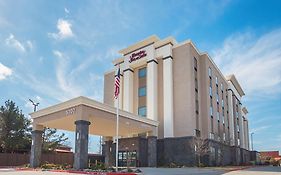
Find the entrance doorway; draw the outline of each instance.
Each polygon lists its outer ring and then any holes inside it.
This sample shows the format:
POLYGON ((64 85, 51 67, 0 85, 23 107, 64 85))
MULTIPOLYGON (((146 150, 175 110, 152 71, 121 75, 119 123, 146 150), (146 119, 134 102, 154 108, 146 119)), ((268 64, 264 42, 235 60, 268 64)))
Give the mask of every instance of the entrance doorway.
POLYGON ((135 151, 119 151, 118 154, 118 165, 122 167, 136 167, 137 165, 137 152, 135 151))

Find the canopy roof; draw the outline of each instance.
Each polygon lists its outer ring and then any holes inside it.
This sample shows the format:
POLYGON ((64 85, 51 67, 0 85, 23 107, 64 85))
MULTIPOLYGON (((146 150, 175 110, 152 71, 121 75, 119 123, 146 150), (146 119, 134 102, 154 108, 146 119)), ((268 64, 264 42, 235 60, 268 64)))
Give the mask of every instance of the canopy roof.
MULTIPOLYGON (((30 114, 33 120, 33 129, 38 128, 38 126, 42 126, 70 131, 75 131, 76 128, 74 123, 78 120, 85 120, 91 122, 89 130, 89 134, 105 136, 115 136, 116 132, 116 108, 96 101, 82 96, 75 98, 70 100, 35 112, 30 114)), ((153 120, 148 119, 119 109, 119 135, 125 137, 133 134, 137 134, 147 132, 157 133, 158 122, 153 120)))

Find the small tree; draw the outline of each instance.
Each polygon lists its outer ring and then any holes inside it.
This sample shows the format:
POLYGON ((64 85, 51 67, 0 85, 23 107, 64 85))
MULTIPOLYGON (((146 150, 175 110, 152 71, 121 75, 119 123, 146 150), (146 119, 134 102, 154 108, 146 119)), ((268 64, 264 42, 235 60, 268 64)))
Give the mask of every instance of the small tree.
POLYGON ((208 154, 209 152, 209 140, 207 139, 196 138, 194 139, 194 143, 195 155, 197 156, 198 160, 198 166, 201 166, 201 157, 203 157, 203 156, 208 154))
POLYGON ((48 152, 53 151, 60 146, 64 144, 68 139, 65 135, 64 133, 60 134, 57 133, 57 129, 48 128, 44 128, 42 136, 42 148, 43 152, 48 152))

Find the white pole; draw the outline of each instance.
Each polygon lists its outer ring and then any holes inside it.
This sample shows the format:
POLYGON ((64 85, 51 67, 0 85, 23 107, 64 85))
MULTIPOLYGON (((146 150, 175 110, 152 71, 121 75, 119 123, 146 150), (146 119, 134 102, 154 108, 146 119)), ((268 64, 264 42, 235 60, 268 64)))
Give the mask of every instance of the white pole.
POLYGON ((117 101, 117 110, 116 115, 117 115, 116 130, 116 172, 118 172, 118 145, 119 147, 118 143, 119 144, 118 142, 119 138, 118 140, 119 132, 119 93, 116 99, 117 101))

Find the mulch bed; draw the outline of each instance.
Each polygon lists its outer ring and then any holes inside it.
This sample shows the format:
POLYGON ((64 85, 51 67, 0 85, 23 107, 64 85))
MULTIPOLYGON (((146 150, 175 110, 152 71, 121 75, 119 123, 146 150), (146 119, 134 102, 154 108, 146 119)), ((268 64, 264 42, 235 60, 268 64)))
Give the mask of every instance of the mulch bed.
POLYGON ((132 173, 118 172, 89 172, 85 171, 73 170, 51 170, 53 169, 47 170, 38 169, 26 168, 17 168, 16 171, 42 171, 57 172, 72 173, 76 174, 80 174, 97 175, 137 175, 136 173, 132 173))

